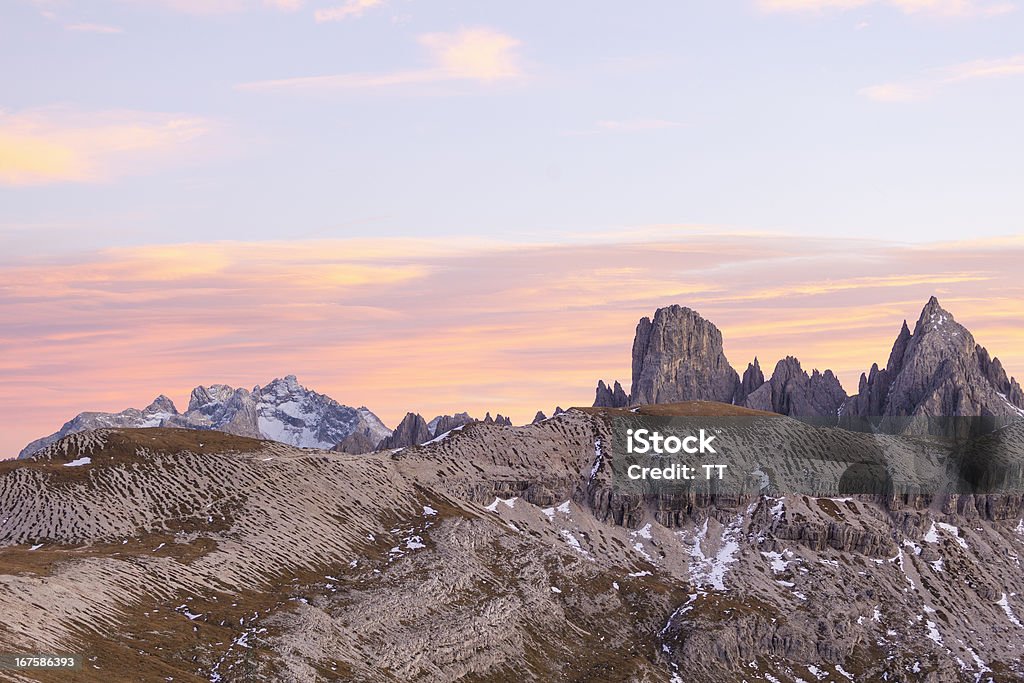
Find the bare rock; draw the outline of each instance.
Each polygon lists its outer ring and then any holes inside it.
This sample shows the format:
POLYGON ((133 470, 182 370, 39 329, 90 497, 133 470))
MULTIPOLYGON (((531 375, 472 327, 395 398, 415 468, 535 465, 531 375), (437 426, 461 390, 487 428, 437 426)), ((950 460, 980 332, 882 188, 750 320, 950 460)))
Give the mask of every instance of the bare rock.
POLYGON ((831 369, 822 373, 815 369, 810 376, 802 369, 799 360, 791 356, 778 362, 770 380, 749 395, 744 402, 745 407, 799 417, 837 416, 839 410, 848 397, 831 369))
POLYGON ((723 351, 722 334, 716 326, 691 309, 675 305, 656 310, 653 319, 643 317, 637 326, 632 355, 632 391, 629 403, 636 405, 698 400, 705 400, 730 403, 740 385, 739 376, 729 363, 723 351))
POLYGON ((387 450, 412 446, 424 443, 432 438, 426 422, 421 415, 409 412, 403 419, 391 435, 380 441, 375 450, 387 450))

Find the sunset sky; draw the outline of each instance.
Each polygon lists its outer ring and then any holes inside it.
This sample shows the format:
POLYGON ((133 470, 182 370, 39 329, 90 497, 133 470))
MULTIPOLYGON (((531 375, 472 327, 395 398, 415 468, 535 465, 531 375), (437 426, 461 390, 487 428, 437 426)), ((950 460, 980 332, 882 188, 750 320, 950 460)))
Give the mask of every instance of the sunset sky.
POLYGON ((796 354, 808 368, 833 368, 850 392, 871 362, 884 362, 903 318, 913 319, 932 293, 1020 378, 1024 373, 1024 228, 1024 135, 1024 5, 994 0, 730 0, 680 3, 538 2, 495 3, 388 0, 6 0, 0 13, 0 459, 83 410, 121 410, 166 393, 184 410, 192 386, 220 382, 249 387, 286 374, 347 404, 368 406, 392 426, 406 412, 499 411, 522 423, 540 409, 591 403, 596 379, 629 381, 629 349, 637 319, 670 302, 694 307, 724 330, 727 356, 740 371, 757 353, 767 373, 781 355, 796 354))

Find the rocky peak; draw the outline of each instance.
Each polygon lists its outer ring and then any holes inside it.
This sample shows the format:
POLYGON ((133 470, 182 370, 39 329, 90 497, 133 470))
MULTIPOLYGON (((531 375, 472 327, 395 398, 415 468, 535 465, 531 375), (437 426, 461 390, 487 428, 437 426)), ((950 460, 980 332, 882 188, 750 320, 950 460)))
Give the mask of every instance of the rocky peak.
POLYGON ((758 389, 766 382, 757 357, 755 356, 753 363, 749 364, 743 375, 742 379, 735 396, 733 402, 738 405, 743 405, 748 397, 758 389))
POLYGON ((610 388, 605 384, 603 380, 599 380, 596 391, 594 407, 600 407, 623 408, 629 406, 629 398, 618 381, 614 381, 614 388, 610 388))
POLYGON ((426 422, 422 416, 416 413, 408 412, 390 436, 384 438, 377 446, 376 450, 387 450, 412 446, 424 443, 432 438, 426 422))
POLYGON ((487 412, 484 419, 482 420, 482 424, 495 425, 512 426, 511 418, 502 416, 499 412, 493 419, 489 411, 487 412))
POLYGON ((1003 416, 1012 418, 1024 416, 1024 394, 1015 380, 1008 377, 998 360, 991 358, 987 350, 975 342, 973 335, 942 307, 937 298, 931 297, 922 310, 912 334, 905 322, 896 340, 886 368, 880 371, 875 364, 867 376, 862 376, 858 393, 843 414, 861 417, 1003 416))
POLYGON ((436 417, 428 423, 428 430, 432 438, 438 436, 457 428, 477 421, 467 412, 462 412, 451 415, 440 415, 436 417))
MULTIPOLYGON (((191 392, 188 411, 202 411, 210 406, 226 403, 236 392, 234 388, 224 384, 215 384, 208 386, 197 386, 191 392)), ((243 391, 248 395, 248 391, 242 389, 236 391, 243 391)))
POLYGON ((158 415, 165 415, 168 417, 179 414, 172 400, 165 395, 162 394, 152 401, 150 405, 143 409, 142 413, 149 416, 158 415))
MULTIPOLYGON (((902 367, 903 359, 906 352, 907 346, 912 336, 906 320, 904 320, 901 329, 893 346, 886 368, 891 373, 898 373, 902 367)), ((872 366, 877 372, 877 363, 872 366)))
POLYGON ((774 412, 797 417, 836 417, 847 396, 840 383, 830 369, 822 373, 815 369, 810 375, 802 369, 800 362, 797 358, 790 356, 779 361, 770 379, 749 395, 743 404, 750 408, 774 412))
POLYGON ((274 440, 300 447, 330 449, 358 428, 367 428, 375 444, 390 432, 377 417, 365 408, 356 409, 340 404, 332 398, 304 388, 293 374, 272 381, 263 387, 256 386, 252 392, 242 388, 237 389, 225 384, 199 386, 192 390, 187 412, 179 414, 170 399, 162 395, 142 411, 132 408, 116 413, 97 412, 82 413, 64 425, 58 432, 29 444, 19 457, 24 457, 69 434, 104 427, 134 428, 163 426, 203 430, 215 430, 246 437, 274 440))
POLYGON ((740 384, 739 376, 729 363, 723 351, 722 334, 716 326, 691 309, 674 305, 656 310, 653 319, 644 316, 637 325, 632 354, 632 391, 629 403, 633 405, 663 403, 693 400, 705 400, 731 403, 740 384))
POLYGON ((538 424, 546 420, 547 418, 543 411, 538 410, 534 418, 530 424, 538 424))

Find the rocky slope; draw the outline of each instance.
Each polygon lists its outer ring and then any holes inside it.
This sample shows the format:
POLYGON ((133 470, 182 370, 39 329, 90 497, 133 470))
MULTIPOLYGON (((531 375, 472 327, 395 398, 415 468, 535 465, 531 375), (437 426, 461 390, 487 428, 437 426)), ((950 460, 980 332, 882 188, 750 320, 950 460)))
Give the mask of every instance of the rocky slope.
MULTIPOLYGON (((842 443, 845 452, 877 449, 880 438, 893 464, 919 456, 939 473, 942 449, 938 442, 818 428, 724 404, 652 405, 655 415, 735 415, 750 421, 738 435, 745 474, 739 492, 711 495, 638 494, 619 485, 611 430, 634 413, 605 409, 574 410, 526 427, 476 423, 402 452, 349 456, 211 432, 166 429, 100 430, 70 435, 29 460, 0 462, 0 651, 82 652, 87 659, 79 680, 272 681, 722 681, 1024 681, 1024 570, 1024 505, 1019 491, 1024 430, 1009 426, 978 446, 1014 470, 1015 493, 845 496, 831 488, 848 463, 820 460, 807 492, 783 494, 807 475, 791 461, 792 451, 842 443)), ((42 672, 10 680, 63 680, 42 672)))
POLYGON ((301 386, 295 376, 290 375, 282 379, 276 379, 262 387, 257 386, 251 391, 220 384, 197 387, 192 391, 187 412, 180 414, 170 400, 162 395, 143 411, 129 409, 116 414, 89 412, 78 415, 53 434, 30 443, 18 456, 24 458, 67 435, 85 430, 106 427, 136 428, 165 426, 204 430, 216 430, 245 437, 269 439, 300 447, 330 449, 356 431, 364 431, 375 444, 392 432, 366 407, 352 408, 341 404, 329 397, 301 386))

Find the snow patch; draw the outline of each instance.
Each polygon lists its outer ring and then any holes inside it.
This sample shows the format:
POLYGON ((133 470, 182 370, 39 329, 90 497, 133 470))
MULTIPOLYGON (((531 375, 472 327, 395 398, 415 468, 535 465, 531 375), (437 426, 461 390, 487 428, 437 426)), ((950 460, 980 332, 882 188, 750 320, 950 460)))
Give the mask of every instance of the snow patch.
POLYGON ((1024 628, 1024 624, 1021 623, 1010 606, 1007 594, 1004 592, 997 604, 1001 606, 1007 617, 1010 622, 1019 628, 1024 628))

